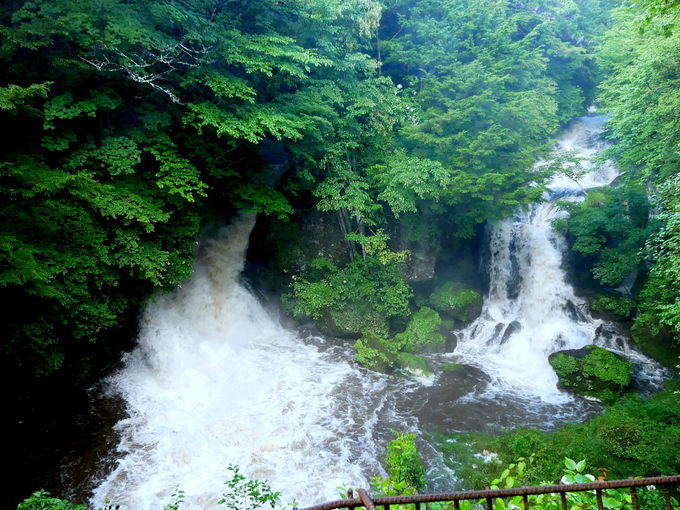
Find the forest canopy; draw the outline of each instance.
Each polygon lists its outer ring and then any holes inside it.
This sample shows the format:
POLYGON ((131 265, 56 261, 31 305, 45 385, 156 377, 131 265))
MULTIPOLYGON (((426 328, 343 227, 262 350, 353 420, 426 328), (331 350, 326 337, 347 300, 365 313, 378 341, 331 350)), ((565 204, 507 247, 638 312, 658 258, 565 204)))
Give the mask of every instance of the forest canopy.
POLYGON ((510 214, 518 205, 539 199, 545 175, 532 171, 532 162, 546 150, 557 128, 593 101, 598 72, 593 55, 592 36, 607 23, 607 4, 597 0, 576 3, 442 0, 376 2, 372 0, 292 2, 266 1, 105 1, 93 3, 59 0, 50 2, 10 2, 2 12, 0 111, 4 124, 12 127, 2 139, 3 216, 0 225, 1 291, 6 303, 4 355, 30 373, 49 374, 67 367, 83 370, 116 336, 151 292, 174 287, 189 275, 196 240, 204 224, 242 208, 295 221, 298 210, 312 206, 338 215, 345 233, 359 235, 348 242, 351 257, 360 252, 380 228, 397 219, 412 223, 423 215, 433 219, 437 231, 470 238, 481 223, 510 214))

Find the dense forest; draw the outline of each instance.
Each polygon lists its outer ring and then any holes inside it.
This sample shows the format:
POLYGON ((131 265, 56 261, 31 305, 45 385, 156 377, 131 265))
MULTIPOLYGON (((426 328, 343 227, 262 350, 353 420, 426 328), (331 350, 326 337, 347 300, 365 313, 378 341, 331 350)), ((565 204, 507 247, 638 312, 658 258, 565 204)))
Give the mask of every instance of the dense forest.
MULTIPOLYGON (((593 310, 625 326, 641 351, 674 369, 680 354, 680 49, 677 0, 641 0, 621 7, 616 0, 102 0, 95 2, 9 0, 0 12, 0 113, 6 129, 1 141, 0 294, 3 299, 3 367, 14 391, 8 408, 19 443, 11 448, 18 493, 10 495, 12 505, 43 486, 40 456, 25 444, 34 433, 36 449, 61 451, 54 433, 76 412, 60 395, 86 400, 85 389, 111 371, 133 344, 139 310, 154 296, 174 289, 190 276, 200 236, 242 213, 259 213, 248 256, 247 275, 299 325, 310 321, 325 335, 352 340, 357 363, 371 370, 392 373, 423 368, 422 354, 447 343, 447 332, 468 323, 478 311, 486 284, 475 267, 486 226, 545 196, 547 182, 556 172, 578 181, 582 171, 568 152, 546 165, 534 165, 553 150, 556 133, 593 104, 608 115, 605 134, 610 143, 599 160, 613 160, 621 172, 614 185, 588 190, 583 201, 562 203, 569 216, 554 223, 569 242, 571 272, 593 310), (452 279, 437 278, 434 260, 442 249, 468 263, 452 279)), ((532 458, 525 481, 533 484, 560 475, 565 457, 586 460, 589 471, 604 466, 620 477, 678 473, 680 469, 680 403, 672 388, 652 398, 627 394, 608 396, 605 414, 583 424, 572 424, 552 434, 528 429, 469 441, 500 453, 499 464, 469 470, 469 486, 486 484, 517 458, 532 458)), ((389 490, 423 489, 424 484, 396 477, 389 490)), ((468 453, 442 449, 457 468, 468 453)))

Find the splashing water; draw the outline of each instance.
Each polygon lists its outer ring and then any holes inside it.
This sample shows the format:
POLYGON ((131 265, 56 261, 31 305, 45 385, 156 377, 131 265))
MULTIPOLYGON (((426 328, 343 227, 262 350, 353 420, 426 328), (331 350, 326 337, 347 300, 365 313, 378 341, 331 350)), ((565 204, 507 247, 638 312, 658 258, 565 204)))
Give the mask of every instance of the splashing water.
MULTIPOLYGON (((454 353, 430 356, 432 366, 453 360, 468 366, 456 372, 440 373, 434 383, 385 376, 356 367, 351 347, 314 337, 303 338, 283 328, 239 280, 255 216, 243 216, 202 245, 191 278, 182 287, 149 303, 142 317, 137 347, 124 358, 123 368, 104 382, 108 394, 123 399, 127 416, 114 427, 119 438, 114 469, 95 488, 92 506, 101 507, 108 500, 126 510, 156 510, 168 503, 176 486, 186 492, 186 510, 215 508, 230 464, 237 464, 247 477, 269 481, 274 489, 283 493, 284 502, 296 498, 306 505, 338 497, 338 486, 369 487, 368 476, 385 473, 380 463, 392 429, 411 432, 443 430, 473 431, 488 430, 488 425, 549 427, 583 417, 598 405, 569 396, 556 388, 557 379, 547 360, 549 353, 595 342, 634 357, 652 380, 659 377, 658 367, 635 351, 609 324, 593 319, 566 279, 562 264, 564 241, 549 225, 563 212, 548 200, 495 225, 490 232, 490 290, 479 319, 458 333, 459 343, 454 353)), ((560 146, 589 159, 598 147, 603 118, 597 116, 579 119, 560 141, 560 146)), ((455 475, 443 468, 438 452, 421 437, 420 441, 435 488, 448 489, 455 475)), ((595 166, 580 184, 585 187, 606 184, 617 176, 613 165, 595 166)), ((550 186, 553 196, 577 198, 581 189, 575 182, 559 177, 550 186)))
POLYGON ((176 484, 188 494, 183 508, 213 508, 227 473, 226 466, 234 462, 251 478, 270 480, 274 489, 283 491, 286 498, 334 498, 340 485, 369 486, 365 474, 383 472, 376 459, 381 456, 371 435, 379 413, 390 413, 383 394, 388 381, 386 377, 354 368, 341 356, 325 353, 280 327, 248 290, 238 280, 255 216, 246 216, 219 232, 199 255, 192 278, 178 291, 157 299, 144 312, 138 346, 125 360, 125 367, 107 381, 109 393, 123 396, 129 417, 115 426, 121 437, 117 452, 121 457, 114 471, 96 488, 93 504, 101 507, 107 499, 128 509, 160 508, 167 502, 176 484), (366 401, 346 399, 343 394, 348 386, 374 396, 366 401))
POLYGON ((585 189, 610 184, 619 174, 609 161, 596 166, 590 159, 604 146, 600 138, 605 118, 600 116, 578 118, 559 140, 557 151, 568 150, 577 157, 588 171, 578 182, 561 175, 556 176, 548 186, 551 191, 543 203, 533 205, 492 227, 490 231, 490 260, 489 264, 490 290, 485 299, 481 316, 468 327, 458 332, 459 343, 455 352, 461 362, 486 368, 492 367, 493 384, 486 391, 491 398, 500 394, 535 395, 543 403, 561 404, 573 401, 574 397, 557 389, 557 378, 548 361, 549 354, 564 349, 577 349, 595 342, 608 347, 644 365, 645 370, 654 374, 651 379, 662 379, 662 367, 638 353, 623 336, 617 335, 618 343, 606 340, 599 332, 614 327, 590 316, 586 301, 576 296, 563 268, 563 254, 566 248, 563 236, 552 229, 552 221, 566 214, 554 203, 556 199, 581 200, 585 189))

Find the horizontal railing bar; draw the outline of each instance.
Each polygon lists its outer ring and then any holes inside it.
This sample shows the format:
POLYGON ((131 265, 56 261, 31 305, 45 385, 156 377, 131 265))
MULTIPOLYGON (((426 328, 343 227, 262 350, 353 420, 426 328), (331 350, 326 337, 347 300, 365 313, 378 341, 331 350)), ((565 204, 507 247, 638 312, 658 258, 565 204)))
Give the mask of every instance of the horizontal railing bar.
MULTIPOLYGON (((669 476, 595 482, 576 484, 564 484, 544 486, 534 486, 505 489, 464 491, 447 493, 419 494, 406 496, 388 496, 372 498, 372 503, 376 506, 423 503, 427 503, 509 497, 520 495, 535 495, 551 493, 561 493, 580 492, 599 489, 615 489, 647 486, 652 485, 680 485, 680 476, 675 476, 669 476)), ((341 508, 354 508, 364 506, 359 498, 333 501, 300 509, 298 510, 331 510, 341 508)))

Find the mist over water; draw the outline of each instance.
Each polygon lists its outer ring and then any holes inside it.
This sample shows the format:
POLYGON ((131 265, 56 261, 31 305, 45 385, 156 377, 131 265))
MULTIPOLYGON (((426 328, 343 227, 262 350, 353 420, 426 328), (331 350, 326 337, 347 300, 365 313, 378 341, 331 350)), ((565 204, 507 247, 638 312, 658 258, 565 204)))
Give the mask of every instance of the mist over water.
MULTIPOLYGON (((566 279, 562 264, 564 240, 551 229, 551 221, 562 213, 550 200, 530 207, 490 229, 490 289, 480 318, 460 332, 456 351, 429 357, 437 377, 427 383, 370 372, 355 365, 351 345, 314 337, 305 338, 282 327, 275 318, 239 280, 255 216, 242 216, 201 245, 192 276, 181 288, 148 304, 141 320, 138 347, 124 358, 124 367, 105 382, 108 394, 123 399, 128 417, 115 426, 120 439, 115 456, 118 460, 113 471, 97 483, 92 503, 98 508, 108 500, 128 510, 158 509, 168 502, 177 486, 186 493, 185 509, 215 508, 230 464, 235 464, 250 478, 268 480, 287 502, 297 498, 303 506, 338 497, 338 487, 368 487, 370 476, 384 473, 381 463, 392 431, 471 431, 516 425, 548 427, 581 418, 599 406, 559 391, 547 358, 554 351, 598 342, 637 357, 650 379, 660 378, 658 367, 631 349, 626 340, 601 321, 593 319, 566 279), (448 374, 437 369, 451 361, 468 367, 448 374)), ((560 141, 561 145, 588 159, 598 147, 602 117, 580 118, 560 141)), ((437 489, 450 482, 454 475, 443 466, 435 450, 423 439, 419 440, 437 489)), ((606 184, 617 176, 614 168, 603 164, 579 184, 585 187, 606 184)), ((558 178, 550 185, 553 195, 577 197, 581 188, 570 179, 558 178)))

